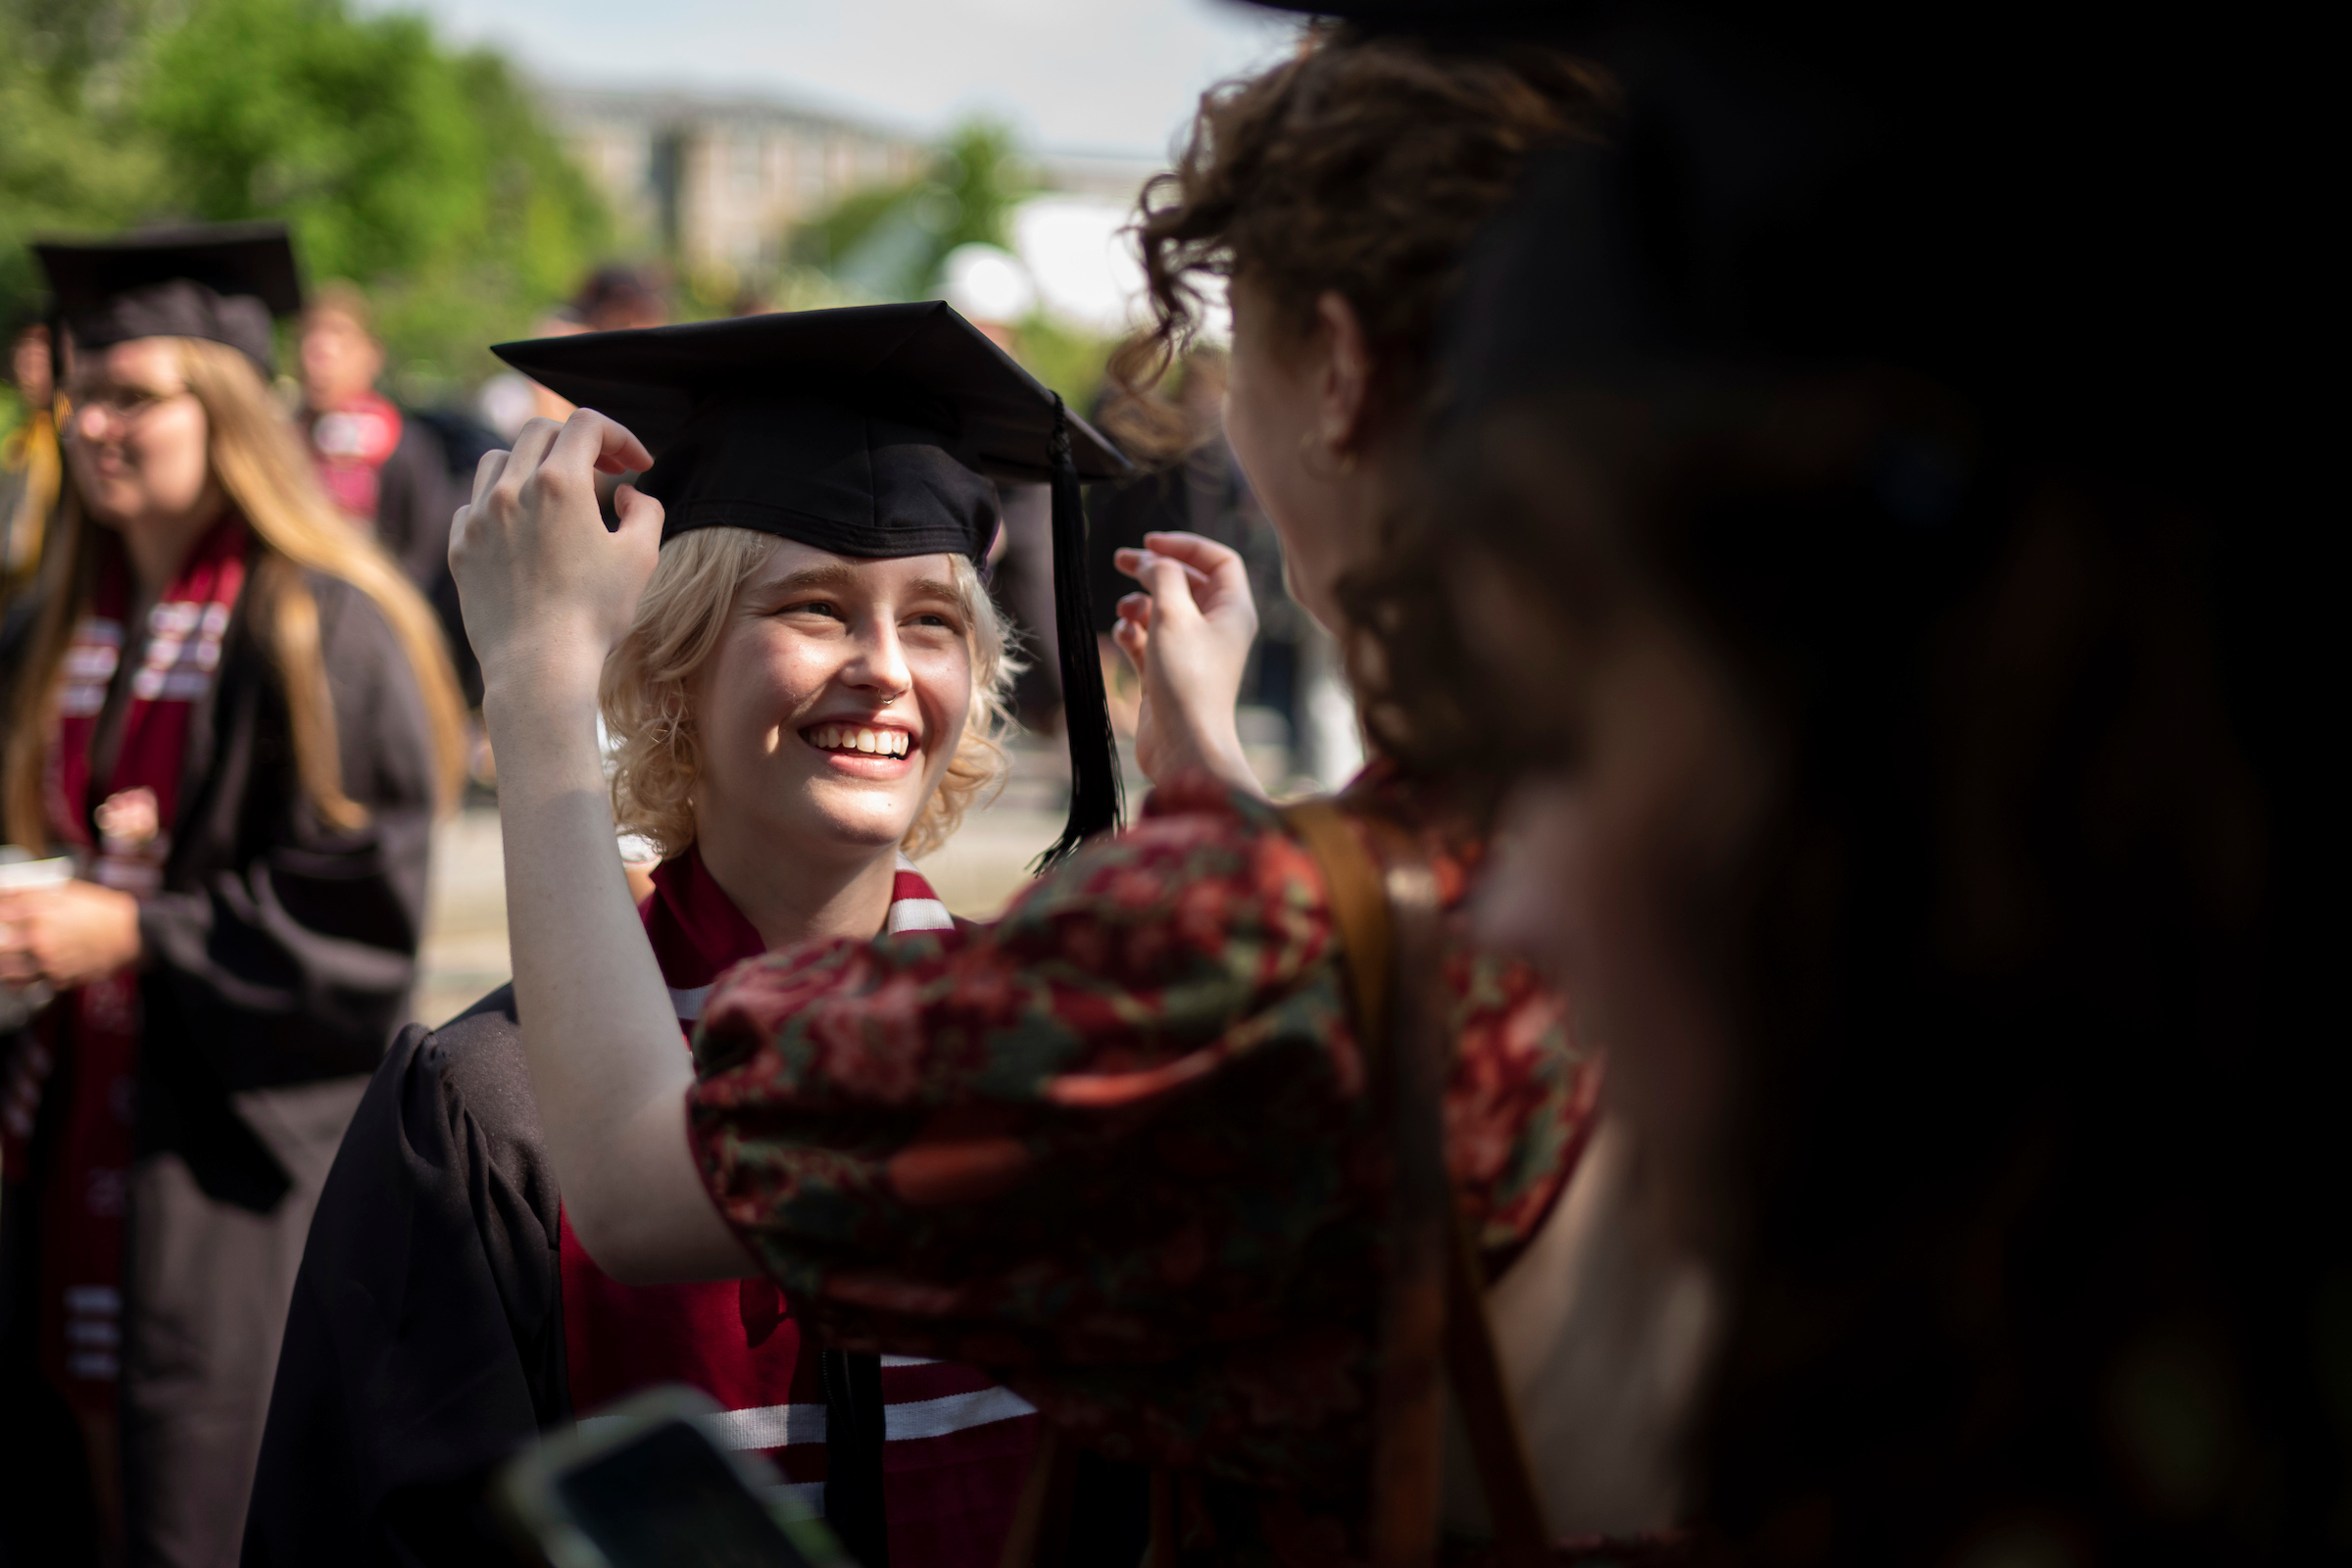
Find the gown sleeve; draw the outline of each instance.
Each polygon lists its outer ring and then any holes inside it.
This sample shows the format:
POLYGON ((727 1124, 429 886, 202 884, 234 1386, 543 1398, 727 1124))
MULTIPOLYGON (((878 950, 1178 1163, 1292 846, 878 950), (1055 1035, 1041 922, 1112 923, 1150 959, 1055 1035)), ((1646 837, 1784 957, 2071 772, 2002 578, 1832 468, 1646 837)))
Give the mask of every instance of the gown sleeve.
POLYGON ((569 1416, 561 1316, 558 1192, 545 1158, 509 988, 503 988, 438 1032, 405 1029, 370 1083, 324 1188, 298 1275, 248 1519, 243 1560, 248 1566, 328 1563, 390 1564, 511 1563, 482 1503, 489 1470, 545 1426, 569 1416))
POLYGON ((371 601, 339 581, 314 578, 345 792, 369 812, 366 825, 349 831, 323 823, 292 784, 291 748, 274 673, 253 638, 240 639, 221 674, 213 755, 202 793, 183 816, 173 858, 197 868, 142 901, 140 923, 152 1004, 177 1016, 177 1034, 207 1053, 214 1075, 228 1091, 370 1070, 404 1014, 421 933, 433 806, 433 749, 421 696, 401 645, 371 601))

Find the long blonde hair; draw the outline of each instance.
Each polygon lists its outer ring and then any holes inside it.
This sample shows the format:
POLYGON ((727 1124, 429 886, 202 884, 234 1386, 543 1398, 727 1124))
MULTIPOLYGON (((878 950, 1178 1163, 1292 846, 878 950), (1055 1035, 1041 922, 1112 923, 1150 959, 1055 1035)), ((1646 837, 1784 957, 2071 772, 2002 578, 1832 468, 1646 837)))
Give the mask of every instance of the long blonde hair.
MULTIPOLYGON (((328 825, 348 832, 366 824, 368 812, 343 788, 331 693, 320 653, 318 604, 303 575, 310 570, 348 583, 369 599, 391 627, 412 668, 423 702, 436 764, 438 806, 453 805, 464 776, 464 710, 439 622, 414 586, 380 549, 340 514, 322 491, 297 432, 244 354, 223 344, 174 338, 181 375, 208 416, 208 458, 214 476, 259 541, 243 608, 279 672, 288 710, 296 774, 304 796, 328 825)), ((0 779, 0 807, 9 840, 28 847, 50 839, 42 792, 59 672, 74 625, 85 612, 96 585, 101 526, 80 498, 68 464, 52 536, 39 572, 42 607, 6 711, 6 775, 0 779)))
MULTIPOLYGON (((762 565, 778 541, 764 532, 722 526, 693 530, 664 545, 627 634, 609 656, 600 679, 600 701, 612 750, 612 799, 617 826, 650 841, 666 859, 694 843, 693 792, 699 772, 699 750, 688 688, 720 640, 739 590, 762 565)), ((946 842, 977 796, 1002 785, 1009 761, 1000 739, 1011 725, 1008 694, 1022 666, 1011 651, 1003 620, 970 561, 957 555, 953 558, 954 582, 965 616, 971 667, 971 701, 960 742, 934 792, 901 842, 906 854, 918 857, 946 842)))

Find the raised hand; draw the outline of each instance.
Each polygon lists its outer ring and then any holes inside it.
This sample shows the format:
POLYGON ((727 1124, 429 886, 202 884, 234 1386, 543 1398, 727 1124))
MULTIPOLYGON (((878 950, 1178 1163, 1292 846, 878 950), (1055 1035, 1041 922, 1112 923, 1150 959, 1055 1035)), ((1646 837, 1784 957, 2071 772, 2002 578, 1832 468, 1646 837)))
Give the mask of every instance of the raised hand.
POLYGON ((513 451, 487 453, 477 469, 472 499, 454 517, 449 555, 468 638, 481 663, 487 690, 523 701, 585 694, 591 703, 605 656, 624 635, 658 555, 662 513, 660 503, 624 484, 615 495, 620 528, 608 534, 600 514, 594 476, 648 468, 653 458, 633 434, 603 415, 579 409, 564 424, 534 418, 518 433, 513 451))
POLYGON ((1114 637, 1141 676, 1143 695, 1137 734, 1138 761, 1155 783, 1187 768, 1204 767, 1230 786, 1257 796, 1263 793, 1245 757, 1238 732, 1237 700, 1257 621, 1245 565, 1235 550, 1187 531, 1147 534, 1144 548, 1118 550, 1114 564, 1146 588, 1119 601, 1114 637))

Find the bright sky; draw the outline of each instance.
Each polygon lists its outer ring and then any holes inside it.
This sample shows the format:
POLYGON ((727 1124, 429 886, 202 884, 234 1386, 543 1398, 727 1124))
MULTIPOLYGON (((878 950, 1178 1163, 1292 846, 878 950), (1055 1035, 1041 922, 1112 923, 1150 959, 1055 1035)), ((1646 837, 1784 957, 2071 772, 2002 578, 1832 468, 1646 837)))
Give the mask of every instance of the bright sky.
POLYGON ((534 74, 564 83, 748 88, 799 95, 923 133, 935 132, 977 109, 996 113, 1032 148, 1162 157, 1202 88, 1279 55, 1296 29, 1296 19, 1226 0, 361 0, 370 10, 422 10, 454 41, 494 44, 534 74))

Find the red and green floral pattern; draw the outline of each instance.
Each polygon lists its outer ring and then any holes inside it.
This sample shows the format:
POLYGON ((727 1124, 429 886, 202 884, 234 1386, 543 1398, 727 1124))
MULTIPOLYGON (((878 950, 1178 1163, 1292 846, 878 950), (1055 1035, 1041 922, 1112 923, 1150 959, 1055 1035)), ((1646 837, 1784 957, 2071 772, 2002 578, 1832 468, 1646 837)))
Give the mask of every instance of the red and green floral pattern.
MULTIPOLYGON (((983 1366, 1105 1452, 1331 1495, 1360 1487, 1368 1443, 1384 1163, 1322 874, 1271 808, 1192 779, 1154 793, 1137 828, 1088 849, 1026 891, 993 927, 780 949, 730 971, 706 1004, 689 1113, 697 1158, 720 1207, 809 1320, 842 1344, 983 1366)), ((1526 1241, 1565 1183, 1593 1115, 1599 1063, 1569 1037, 1564 1003, 1522 966, 1469 954, 1458 924, 1475 853, 1434 826, 1424 830, 1455 923, 1447 964, 1458 1043, 1445 1109, 1454 1175, 1491 1257, 1526 1241)), ((1372 792, 1389 814, 1419 821, 1408 792, 1392 783, 1372 792)))

